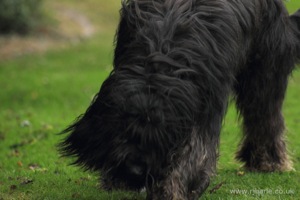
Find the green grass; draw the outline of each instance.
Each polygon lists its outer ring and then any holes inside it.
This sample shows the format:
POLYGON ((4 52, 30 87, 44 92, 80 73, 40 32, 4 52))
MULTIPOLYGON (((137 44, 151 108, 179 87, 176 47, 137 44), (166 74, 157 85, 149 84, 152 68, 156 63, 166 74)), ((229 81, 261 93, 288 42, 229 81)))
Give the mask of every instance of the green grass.
MULTIPOLYGON (((98 189, 98 176, 89 172, 84 172, 80 168, 68 165, 72 160, 68 158, 60 158, 55 146, 62 138, 58 133, 74 120, 79 115, 84 112, 103 81, 109 73, 111 68, 113 49, 112 43, 114 30, 117 22, 118 3, 108 3, 104 0, 89 0, 85 1, 61 0, 60 2, 66 5, 70 5, 87 13, 94 23, 99 24, 99 33, 93 38, 73 47, 51 51, 44 54, 32 55, 13 60, 0 62, 0 83, 1 87, 0 100, 0 200, 21 199, 105 199, 115 200, 120 199, 143 199, 144 194, 136 194, 119 192, 107 193, 98 189)), ((297 199, 300 195, 300 109, 300 70, 294 72, 290 82, 284 106, 284 114, 286 119, 288 147, 294 162, 295 171, 283 173, 272 173, 268 174, 244 172, 239 163, 234 160, 234 153, 237 148, 241 135, 237 120, 236 111, 232 105, 228 111, 222 132, 218 170, 218 174, 212 178, 212 182, 202 199, 297 199), (246 192, 251 194, 236 194, 246 192)), ((289 9, 295 11, 300 5, 299 1, 291 1, 288 5, 289 9)))

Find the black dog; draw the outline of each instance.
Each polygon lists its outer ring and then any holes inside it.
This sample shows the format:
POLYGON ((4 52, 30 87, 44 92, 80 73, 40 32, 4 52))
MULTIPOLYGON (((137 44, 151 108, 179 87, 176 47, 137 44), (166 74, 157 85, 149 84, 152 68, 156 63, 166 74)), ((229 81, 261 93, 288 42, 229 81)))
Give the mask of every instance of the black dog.
POLYGON ((148 199, 167 200, 197 199, 205 190, 209 184, 210 176, 214 173, 218 154, 219 136, 223 118, 227 107, 229 95, 234 94, 240 114, 243 118, 244 137, 237 155, 238 160, 245 163, 246 169, 265 172, 289 170, 291 166, 287 154, 283 135, 284 131, 284 122, 281 111, 289 76, 299 56, 299 48, 300 44, 299 29, 300 24, 299 13, 289 17, 281 0, 128 0, 123 3, 120 23, 116 38, 116 45, 113 72, 103 84, 100 91, 84 115, 64 132, 72 132, 61 145, 62 154, 78 157, 75 163, 91 170, 100 171, 103 187, 109 190, 118 188, 136 190, 146 187, 148 199))

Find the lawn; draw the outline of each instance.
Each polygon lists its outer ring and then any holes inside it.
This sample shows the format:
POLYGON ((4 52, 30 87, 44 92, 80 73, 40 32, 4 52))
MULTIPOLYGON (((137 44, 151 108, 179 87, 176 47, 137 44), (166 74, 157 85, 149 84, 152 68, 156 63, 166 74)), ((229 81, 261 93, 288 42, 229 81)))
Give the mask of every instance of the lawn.
MULTIPOLYGON (((59 5, 68 6, 78 10, 86 14, 96 26, 97 32, 95 36, 76 45, 70 45, 64 48, 53 49, 44 53, 38 53, 0 62, 0 83, 1 87, 0 100, 0 200, 25 199, 49 200, 60 199, 108 199, 112 200, 143 199, 146 194, 139 194, 123 192, 108 193, 100 190, 97 179, 99 175, 84 171, 77 167, 68 165, 73 161, 69 158, 60 158, 55 145, 64 137, 57 134, 73 121, 78 116, 85 111, 92 98, 111 69, 113 50, 113 36, 117 23, 119 5, 118 1, 92 0, 80 1, 68 0, 52 1, 48 0, 47 4, 51 9, 59 5)), ((223 126, 220 149, 220 156, 218 164, 218 174, 213 178, 210 186, 204 195, 202 199, 299 199, 300 193, 300 78, 300 71, 296 70, 290 80, 283 111, 286 119, 288 147, 294 162, 295 171, 282 173, 251 173, 243 170, 240 163, 233 160, 241 135, 234 106, 230 106, 223 126)), ((290 11, 295 11, 300 5, 300 1, 292 0, 286 3, 290 11)))

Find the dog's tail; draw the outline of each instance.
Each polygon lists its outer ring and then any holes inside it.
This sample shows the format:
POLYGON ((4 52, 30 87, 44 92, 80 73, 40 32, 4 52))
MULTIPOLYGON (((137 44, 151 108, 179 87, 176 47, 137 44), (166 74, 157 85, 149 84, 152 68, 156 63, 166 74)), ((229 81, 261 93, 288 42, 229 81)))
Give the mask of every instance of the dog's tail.
POLYGON ((296 52, 298 63, 300 60, 300 8, 299 10, 290 16, 290 19, 292 24, 292 28, 295 34, 297 39, 296 40, 296 52))

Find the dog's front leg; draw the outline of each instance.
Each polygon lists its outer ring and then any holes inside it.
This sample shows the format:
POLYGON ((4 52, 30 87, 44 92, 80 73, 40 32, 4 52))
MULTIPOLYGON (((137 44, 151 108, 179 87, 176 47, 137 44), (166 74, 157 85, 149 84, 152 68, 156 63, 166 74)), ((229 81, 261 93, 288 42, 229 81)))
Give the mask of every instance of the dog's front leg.
MULTIPOLYGON (((214 172, 216 165, 217 150, 218 140, 218 136, 214 137, 213 135, 205 130, 197 130, 196 127, 191 136, 190 141, 186 144, 178 161, 173 170, 167 178, 164 187, 164 191, 167 199, 178 200, 194 200, 199 198, 209 185, 210 180, 209 176, 214 172)), ((215 134, 219 135, 218 133, 215 134)))
POLYGON ((152 191, 148 192, 148 199, 155 200, 195 200, 200 197, 209 185, 210 180, 210 176, 214 173, 216 166, 217 150, 219 142, 219 134, 221 126, 222 117, 218 116, 204 127, 200 127, 194 128, 189 138, 180 150, 174 154, 178 154, 177 159, 170 165, 172 165, 171 169, 164 180, 154 185, 152 191))

